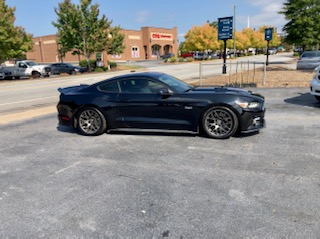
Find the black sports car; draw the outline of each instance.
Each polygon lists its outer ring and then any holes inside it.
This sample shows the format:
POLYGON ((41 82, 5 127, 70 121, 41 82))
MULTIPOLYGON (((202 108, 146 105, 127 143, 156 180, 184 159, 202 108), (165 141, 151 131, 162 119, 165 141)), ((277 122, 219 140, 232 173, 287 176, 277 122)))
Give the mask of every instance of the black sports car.
POLYGON ((159 130, 173 130, 197 132, 202 131, 209 137, 219 139, 227 138, 238 132, 248 132, 257 131, 265 126, 264 115, 265 111, 264 104, 264 97, 242 89, 225 87, 193 87, 169 75, 155 72, 146 72, 144 73, 135 73, 119 76, 90 85, 83 85, 57 89, 60 93, 60 101, 57 105, 59 124, 70 125, 78 129, 81 134, 88 135, 99 135, 108 130, 138 129, 159 130))

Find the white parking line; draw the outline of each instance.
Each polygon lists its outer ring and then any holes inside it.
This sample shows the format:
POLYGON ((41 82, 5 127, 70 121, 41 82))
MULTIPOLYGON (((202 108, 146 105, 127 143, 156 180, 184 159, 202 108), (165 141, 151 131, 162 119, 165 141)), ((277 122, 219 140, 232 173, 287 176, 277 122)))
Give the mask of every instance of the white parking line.
POLYGON ((45 97, 32 99, 20 101, 5 103, 0 104, 0 106, 9 105, 20 103, 35 101, 40 100, 55 98, 57 98, 56 96, 53 96, 49 97, 45 97))

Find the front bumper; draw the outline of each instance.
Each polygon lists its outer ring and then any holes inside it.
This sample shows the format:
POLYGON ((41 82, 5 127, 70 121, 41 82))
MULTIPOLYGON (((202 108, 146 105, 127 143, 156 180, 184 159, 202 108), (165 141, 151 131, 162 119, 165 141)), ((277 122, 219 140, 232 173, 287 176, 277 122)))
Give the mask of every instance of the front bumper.
POLYGON ((265 109, 263 110, 254 112, 250 111, 247 111, 243 112, 240 129, 241 133, 247 133, 254 132, 266 127, 266 122, 264 118, 265 113, 265 109))
POLYGON ((312 79, 310 83, 310 94, 318 96, 320 96, 320 80, 314 79, 312 79))

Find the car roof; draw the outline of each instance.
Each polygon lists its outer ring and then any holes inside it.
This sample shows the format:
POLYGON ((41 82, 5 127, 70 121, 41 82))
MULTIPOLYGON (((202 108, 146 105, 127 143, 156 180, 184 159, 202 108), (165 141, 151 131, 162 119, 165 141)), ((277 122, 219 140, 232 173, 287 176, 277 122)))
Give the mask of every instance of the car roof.
POLYGON ((110 80, 115 80, 120 79, 126 77, 146 77, 157 78, 159 76, 164 74, 165 73, 157 72, 137 72, 139 73, 134 73, 126 74, 118 76, 113 77, 113 78, 108 79, 110 80))
POLYGON ((133 73, 125 74, 117 76, 104 80, 101 81, 94 84, 92 84, 90 88, 101 84, 106 83, 110 81, 113 81, 118 80, 123 78, 138 77, 143 77, 158 78, 160 76, 165 74, 166 73, 156 72, 141 72, 137 73, 133 73))

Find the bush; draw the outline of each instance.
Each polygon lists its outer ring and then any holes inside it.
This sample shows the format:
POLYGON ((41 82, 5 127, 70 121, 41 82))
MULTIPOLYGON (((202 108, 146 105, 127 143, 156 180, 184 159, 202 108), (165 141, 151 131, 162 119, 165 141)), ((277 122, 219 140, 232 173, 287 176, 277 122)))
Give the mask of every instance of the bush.
POLYGON ((300 53, 298 52, 294 52, 293 56, 295 56, 299 57, 300 55, 300 53))
POLYGON ((168 58, 165 58, 164 61, 166 64, 168 62, 168 58))
MULTIPOLYGON (((96 60, 89 60, 91 70, 93 71, 96 67, 96 60)), ((82 60, 79 62, 79 66, 81 67, 88 68, 87 63, 87 61, 86 60, 82 60)))
POLYGON ((188 57, 187 60, 187 62, 193 62, 195 60, 191 57, 188 57))
POLYGON ((177 61, 176 57, 172 57, 168 60, 172 63, 173 63, 177 61))
POLYGON ((104 72, 105 71, 104 68, 98 67, 100 68, 95 68, 94 71, 97 72, 104 72))
POLYGON ((178 58, 179 60, 179 62, 184 62, 184 58, 178 58))
POLYGON ((117 67, 117 63, 115 62, 108 61, 108 66, 109 64, 111 69, 112 69, 117 67))

